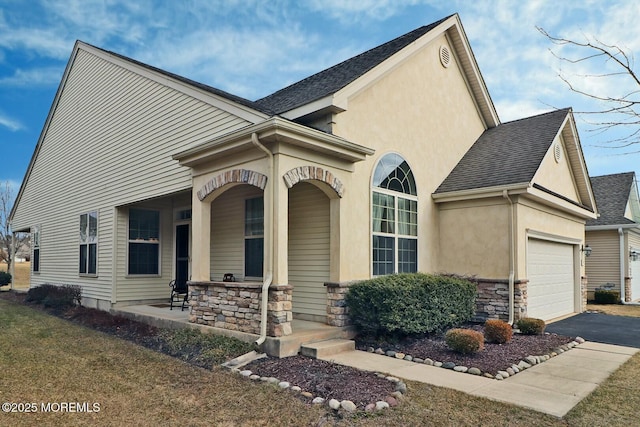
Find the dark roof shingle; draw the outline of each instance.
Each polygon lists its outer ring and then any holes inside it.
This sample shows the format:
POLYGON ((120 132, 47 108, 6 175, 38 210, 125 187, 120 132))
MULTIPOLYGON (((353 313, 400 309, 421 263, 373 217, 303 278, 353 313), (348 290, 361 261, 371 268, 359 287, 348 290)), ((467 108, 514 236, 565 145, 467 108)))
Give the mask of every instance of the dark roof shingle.
POLYGON ((256 103, 263 108, 279 114, 317 100, 336 92, 355 80, 422 36, 450 17, 450 15, 434 23, 419 28, 331 67, 295 83, 263 98, 257 100, 256 103))
POLYGON ((527 118, 501 124, 484 132, 464 156, 434 193, 440 193, 507 185, 527 182, 531 182, 543 159, 570 110, 566 108, 527 118))
POLYGON ((634 172, 622 173, 592 177, 590 179, 596 202, 600 216, 596 219, 588 220, 586 226, 617 225, 634 224, 635 222, 629 219, 624 216, 627 204, 629 200, 633 183, 635 176, 634 172))

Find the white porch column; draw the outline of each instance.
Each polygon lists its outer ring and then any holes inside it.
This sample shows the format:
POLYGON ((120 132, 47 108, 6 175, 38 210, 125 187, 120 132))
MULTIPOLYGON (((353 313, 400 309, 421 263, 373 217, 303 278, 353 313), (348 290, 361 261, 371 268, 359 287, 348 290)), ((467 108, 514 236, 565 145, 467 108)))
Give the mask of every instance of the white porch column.
MULTIPOLYGON (((284 285, 288 284, 288 195, 289 190, 285 183, 279 170, 277 158, 272 179, 275 179, 275 185, 267 185, 266 191, 270 188, 274 188, 273 203, 274 201, 274 225, 273 248, 273 283, 277 285, 284 285)), ((272 219, 267 219, 265 212, 265 222, 272 219)))
POLYGON ((192 274, 191 281, 210 281, 210 268, 211 212, 211 203, 207 201, 200 201, 194 190, 192 200, 192 274))

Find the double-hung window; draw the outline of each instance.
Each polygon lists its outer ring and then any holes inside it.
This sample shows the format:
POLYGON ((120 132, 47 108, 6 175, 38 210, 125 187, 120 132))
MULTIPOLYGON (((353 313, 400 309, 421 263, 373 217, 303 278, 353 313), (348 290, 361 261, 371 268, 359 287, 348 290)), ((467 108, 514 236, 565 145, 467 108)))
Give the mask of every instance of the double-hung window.
POLYGON ((263 197, 259 197, 245 200, 245 238, 244 242, 245 246, 245 277, 260 278, 263 276, 264 243, 264 206, 263 197))
POLYGON ((377 165, 374 173, 372 187, 372 272, 373 276, 417 271, 417 215, 418 207, 417 194, 414 176, 407 162, 398 154, 392 153, 384 156, 377 165))
POLYGON ((97 210, 80 215, 79 264, 79 274, 84 275, 97 275, 97 269, 98 221, 97 210))
POLYGON ((160 274, 160 214, 158 211, 142 209, 132 208, 129 210, 128 245, 128 275, 156 275, 160 274))

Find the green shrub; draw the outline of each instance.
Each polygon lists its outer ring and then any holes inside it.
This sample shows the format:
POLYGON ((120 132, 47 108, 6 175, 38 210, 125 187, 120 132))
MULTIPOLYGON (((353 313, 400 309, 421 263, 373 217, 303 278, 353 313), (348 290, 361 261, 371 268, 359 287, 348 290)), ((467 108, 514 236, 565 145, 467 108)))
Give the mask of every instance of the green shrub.
POLYGON ((49 293, 55 291, 56 286, 49 284, 45 284, 29 289, 27 293, 26 300, 27 302, 42 303, 49 293))
POLYGON ((516 324, 521 333, 527 335, 541 335, 544 331, 546 327, 546 323, 542 319, 532 318, 523 318, 518 320, 516 324))
POLYGON ((468 329, 450 329, 445 336, 445 342, 450 349, 463 354, 468 354, 475 353, 482 350, 484 347, 484 337, 482 333, 468 329))
POLYGON ((487 341, 494 343, 501 344, 509 342, 512 338, 513 332, 512 326, 502 320, 494 319, 490 319, 485 322, 484 327, 484 335, 487 341))
POLYGON ((12 279, 12 277, 10 273, 2 271, 0 271, 0 286, 4 286, 10 284, 12 279))
POLYGON ((45 284, 28 290, 26 300, 30 302, 39 303, 43 304, 45 307, 60 310, 81 304, 81 288, 76 285, 66 285, 58 286, 49 284, 45 284))
POLYGON ((407 273, 380 277, 363 281, 351 286, 346 296, 346 303, 349 309, 349 315, 354 325, 364 334, 378 336, 398 333, 405 334, 440 332, 470 320, 475 312, 476 287, 473 283, 457 277, 416 273, 407 273))
POLYGON ((619 302, 620 297, 618 291, 608 290, 595 290, 594 297, 595 303, 600 304, 615 304, 619 302))

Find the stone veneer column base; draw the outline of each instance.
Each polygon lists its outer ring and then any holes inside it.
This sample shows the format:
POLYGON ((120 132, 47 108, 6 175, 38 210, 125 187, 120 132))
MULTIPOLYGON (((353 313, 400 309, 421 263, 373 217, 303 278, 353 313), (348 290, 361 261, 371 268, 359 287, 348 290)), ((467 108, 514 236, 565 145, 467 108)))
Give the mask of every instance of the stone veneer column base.
POLYGON ((349 316, 348 309, 345 298, 350 286, 358 282, 356 281, 351 281, 347 282, 327 282, 323 285, 327 288, 327 324, 331 326, 335 326, 339 327, 348 326, 352 324, 349 316))
MULTIPOLYGON (((483 322, 489 319, 498 319, 508 321, 509 317, 509 279, 498 279, 466 278, 477 285, 476 312, 473 321, 479 322, 483 322)), ((527 297, 527 288, 528 280, 516 280, 514 283, 514 321, 526 317, 527 297)))
MULTIPOLYGON (((231 330, 256 334, 260 334, 262 284, 254 282, 188 282, 189 288, 189 303, 191 308, 189 322, 231 330)), ((267 332, 269 336, 279 337, 292 334, 292 285, 273 285, 269 287, 267 319, 267 332)))
POLYGON ((633 297, 635 296, 631 295, 632 291, 632 282, 631 284, 632 278, 630 277, 625 277, 624 283, 625 289, 625 302, 631 302, 633 297))
POLYGON ((582 312, 586 310, 587 303, 588 297, 588 277, 586 276, 582 276, 581 279, 581 307, 579 307, 579 312, 582 312))

